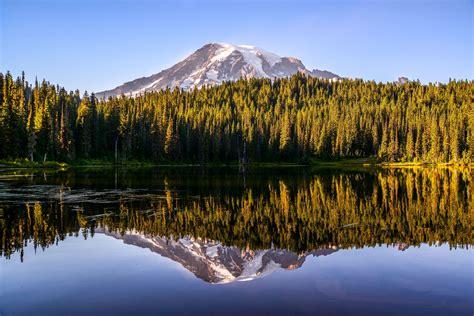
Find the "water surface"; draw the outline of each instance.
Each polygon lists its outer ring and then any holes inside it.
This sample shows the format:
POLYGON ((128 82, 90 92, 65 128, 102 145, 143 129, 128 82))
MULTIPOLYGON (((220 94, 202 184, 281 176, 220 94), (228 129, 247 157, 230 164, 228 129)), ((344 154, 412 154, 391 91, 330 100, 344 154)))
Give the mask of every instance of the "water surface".
POLYGON ((2 234, 0 266, 0 311, 1 315, 128 314, 282 314, 361 315, 374 314, 397 315, 471 315, 473 310, 472 170, 431 168, 390 170, 382 169, 320 169, 300 168, 270 169, 198 168, 115 169, 76 169, 59 172, 4 171, 0 175, 0 207, 2 234))

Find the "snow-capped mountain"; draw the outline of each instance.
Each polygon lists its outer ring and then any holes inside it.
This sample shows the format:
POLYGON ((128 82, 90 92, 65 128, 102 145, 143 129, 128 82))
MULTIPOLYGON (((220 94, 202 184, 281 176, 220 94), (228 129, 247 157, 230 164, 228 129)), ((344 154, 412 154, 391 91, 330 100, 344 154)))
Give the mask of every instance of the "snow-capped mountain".
POLYGON ((150 237, 130 231, 123 235, 116 233, 111 233, 99 227, 94 233, 102 233, 120 240, 127 244, 149 249, 153 252, 179 263, 197 277, 209 283, 228 283, 238 281, 248 281, 265 276, 279 269, 293 270, 301 267, 307 256, 325 256, 338 250, 336 249, 324 249, 312 251, 299 255, 287 250, 275 249, 257 250, 243 249, 236 247, 223 246, 220 242, 189 237, 184 237, 177 239, 161 237, 150 237))
POLYGON ((106 98, 123 94, 135 96, 146 92, 178 87, 187 90, 195 87, 199 88, 205 85, 215 85, 230 80, 236 80, 242 78, 264 78, 287 77, 299 72, 316 77, 336 80, 341 77, 328 71, 315 70, 311 71, 307 69, 300 60, 290 57, 282 57, 253 46, 245 45, 234 45, 223 43, 210 43, 197 50, 185 59, 171 67, 156 74, 131 81, 113 89, 96 93, 98 98, 106 98))

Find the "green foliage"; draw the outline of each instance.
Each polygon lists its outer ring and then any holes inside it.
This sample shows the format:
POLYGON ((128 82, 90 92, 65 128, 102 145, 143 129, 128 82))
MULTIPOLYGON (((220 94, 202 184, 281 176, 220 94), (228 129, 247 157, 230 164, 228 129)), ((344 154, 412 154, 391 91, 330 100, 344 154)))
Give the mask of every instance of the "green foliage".
POLYGON ((380 161, 393 162, 469 163, 473 160, 474 124, 473 100, 474 81, 451 81, 447 84, 433 84, 423 85, 416 81, 402 84, 355 80, 331 82, 298 74, 288 79, 259 79, 243 80, 187 92, 176 89, 149 93, 133 98, 122 97, 99 100, 86 94, 80 99, 78 91, 69 93, 44 81, 31 86, 22 79, 13 80, 11 73, 0 74, 0 159, 26 158, 42 161, 50 160, 71 161, 76 159, 141 160, 158 162, 169 161, 187 163, 217 163, 235 161, 256 163, 261 162, 292 162, 305 163, 312 159, 374 158, 380 161))
POLYGON ((4 167, 15 168, 31 168, 33 169, 38 168, 44 169, 42 168, 51 169, 60 169, 68 167, 67 163, 61 162, 51 161, 41 162, 37 162, 31 161, 27 159, 17 159, 13 160, 0 160, 0 166, 4 167))

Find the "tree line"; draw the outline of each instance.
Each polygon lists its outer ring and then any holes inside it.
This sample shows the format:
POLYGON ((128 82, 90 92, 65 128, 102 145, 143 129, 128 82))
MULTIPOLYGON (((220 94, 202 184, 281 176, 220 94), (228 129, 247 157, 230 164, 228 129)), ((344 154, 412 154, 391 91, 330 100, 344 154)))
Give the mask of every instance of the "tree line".
POLYGON ((141 160, 157 162, 259 162, 284 161, 305 163, 313 159, 335 159, 373 157, 381 161, 436 162, 468 163, 474 158, 474 81, 465 80, 423 85, 415 80, 405 83, 377 83, 373 81, 347 80, 332 82, 299 74, 283 79, 255 79, 226 82, 221 85, 188 91, 177 89, 146 93, 137 97, 123 96, 100 100, 93 94, 68 91, 47 81, 28 83, 23 74, 15 80, 10 72, 0 73, 0 159, 26 158, 36 161, 73 161, 78 159, 141 160))

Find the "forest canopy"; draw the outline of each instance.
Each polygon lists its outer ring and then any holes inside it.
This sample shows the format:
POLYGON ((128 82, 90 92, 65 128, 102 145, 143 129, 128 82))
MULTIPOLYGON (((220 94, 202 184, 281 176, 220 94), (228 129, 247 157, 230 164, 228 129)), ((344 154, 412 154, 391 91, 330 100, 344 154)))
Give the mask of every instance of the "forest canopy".
POLYGON ((377 83, 373 81, 347 80, 332 82, 299 74, 283 79, 249 79, 188 91, 169 89, 133 97, 123 96, 98 101, 94 94, 71 92, 45 81, 29 84, 23 75, 15 80, 10 72, 0 73, 0 159, 27 158, 36 161, 54 160, 67 162, 79 159, 136 160, 158 162, 206 163, 211 162, 294 162, 305 163, 313 159, 331 160, 335 159, 373 157, 380 161, 470 163, 474 156, 474 81, 465 80, 423 85, 417 81, 402 83, 377 83))

